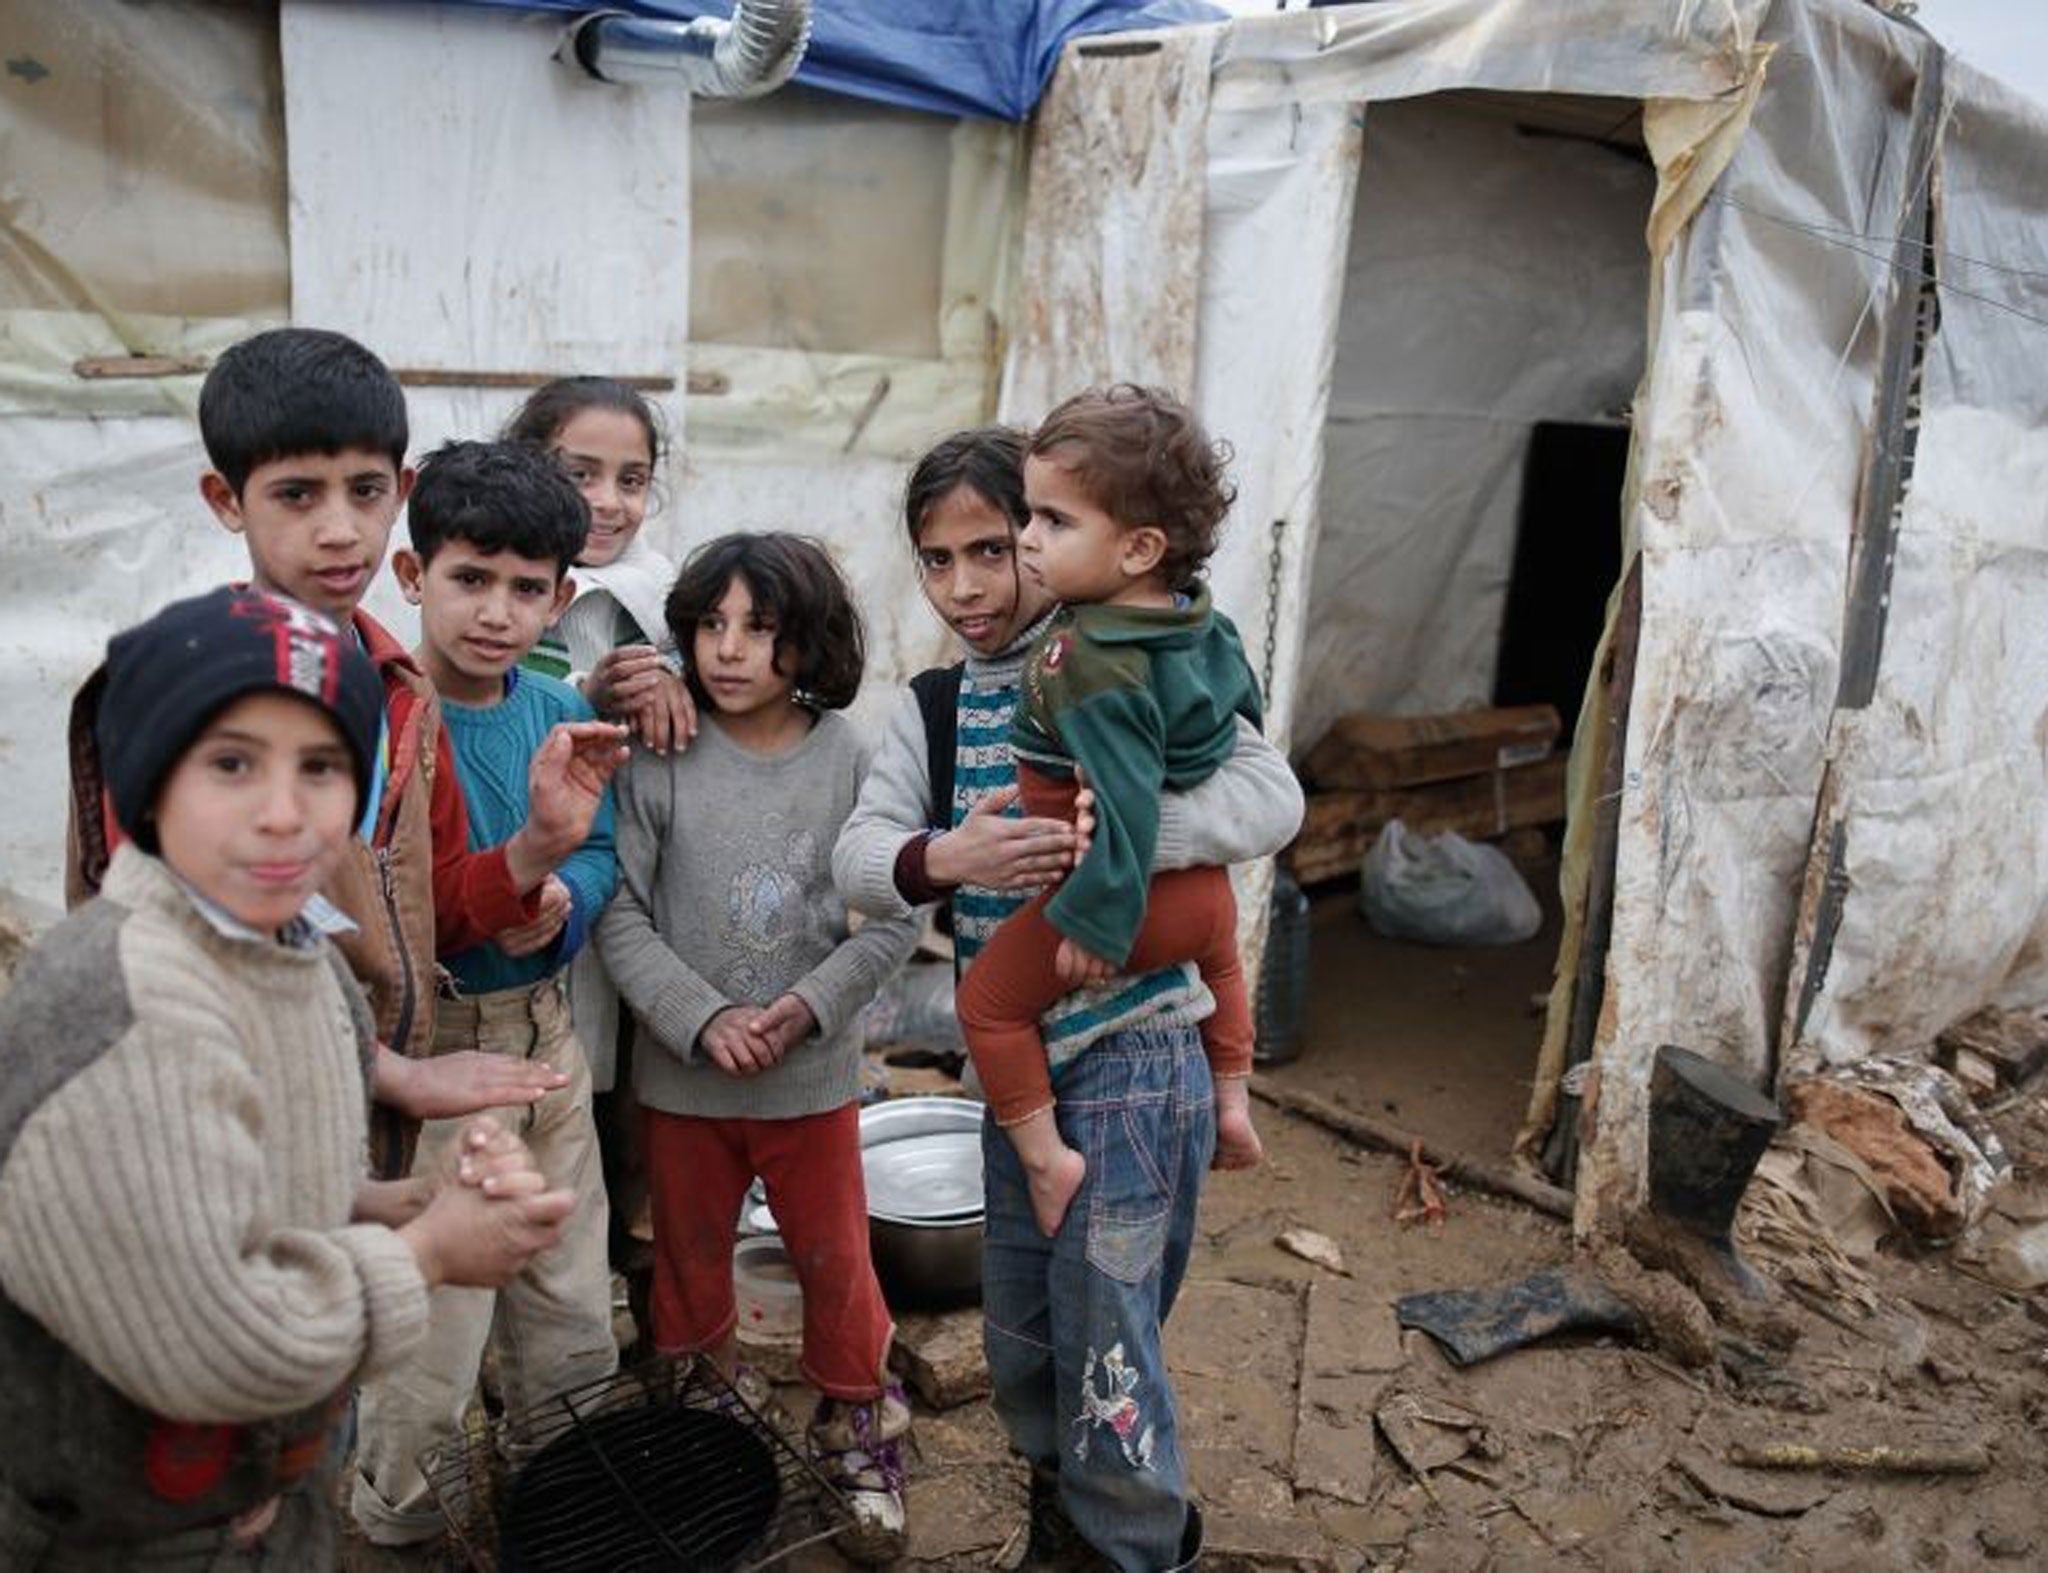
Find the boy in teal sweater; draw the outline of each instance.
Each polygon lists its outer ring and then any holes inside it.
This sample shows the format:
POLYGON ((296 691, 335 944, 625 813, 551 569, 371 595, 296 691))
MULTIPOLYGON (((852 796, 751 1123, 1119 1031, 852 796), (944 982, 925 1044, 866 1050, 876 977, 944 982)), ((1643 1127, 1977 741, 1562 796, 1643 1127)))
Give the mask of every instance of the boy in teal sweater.
MULTIPOLYGON (((607 1212, 592 1114, 591 1072, 570 1024, 561 978, 611 897, 616 877, 608 793, 584 842, 545 879, 536 919, 485 941, 441 948, 434 1053, 468 1050, 516 1057, 567 1077, 567 1086, 536 1105, 498 1114, 525 1139, 542 1171, 577 1199, 560 1244, 541 1254, 504 1290, 436 1292, 426 1340, 403 1366, 364 1389, 352 1510, 368 1540, 392 1546, 436 1537, 442 1527, 419 1463, 421 1453, 456 1440, 487 1342, 496 1334, 500 1387, 513 1414, 610 1373, 616 1368, 607 1249, 607 1212)), ((490 845, 525 820, 532 760, 557 723, 595 721, 590 705, 569 686, 518 665, 574 593, 567 571, 584 546, 590 515, 574 484, 549 454, 520 444, 448 443, 423 463, 409 506, 411 549, 396 553, 393 568, 406 598, 420 608, 422 635, 415 657, 435 686, 467 805, 472 845, 490 845)), ((436 1120, 421 1131, 419 1163, 431 1163, 455 1127, 436 1120)))
POLYGON ((1028 814, 1068 818, 1082 777, 1095 793, 1096 826, 1089 849, 1070 875, 1005 921, 963 980, 955 1005, 991 1109, 1019 1153, 1039 1229, 1054 1236, 1086 1172, 1086 1160, 1060 1136, 1038 1017, 1065 992, 1107 976, 1193 958, 1217 1004, 1202 1033, 1216 1089, 1217 1168, 1250 1168, 1263 1156, 1247 1100, 1254 1030, 1237 947, 1235 905, 1226 870, 1196 867, 1151 877, 1162 790, 1184 791, 1206 779, 1235 751, 1238 719, 1260 724, 1260 695, 1233 625, 1213 609, 1198 577, 1234 495, 1223 475, 1224 457, 1183 405, 1163 392, 1121 385, 1068 400, 1053 411, 1027 446, 1023 479, 1031 517, 1019 540, 1021 569, 1064 603, 1028 659, 1010 741, 1028 814))

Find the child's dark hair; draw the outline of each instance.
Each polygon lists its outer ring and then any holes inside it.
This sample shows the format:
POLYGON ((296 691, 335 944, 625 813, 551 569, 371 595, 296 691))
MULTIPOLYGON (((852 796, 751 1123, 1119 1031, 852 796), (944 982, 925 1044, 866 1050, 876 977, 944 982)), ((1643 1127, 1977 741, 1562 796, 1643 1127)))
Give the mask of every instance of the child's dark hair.
POLYGON ((685 562, 665 605, 665 621, 687 663, 686 682, 700 707, 712 704, 694 668, 694 636, 698 624, 715 612, 735 578, 744 582, 758 616, 775 624, 775 670, 790 678, 797 700, 818 710, 844 709, 857 695, 865 663, 864 624, 846 581, 823 545, 810 538, 786 532, 734 533, 700 545, 685 562))
POLYGON ((394 375, 376 355, 346 335, 322 329, 292 327, 265 331, 232 346, 217 359, 202 384, 198 418, 209 462, 239 497, 250 475, 259 465, 304 454, 334 455, 351 448, 390 456, 394 469, 402 468, 410 435, 404 395, 394 375))
POLYGON ((973 490, 1010 520, 1013 530, 1021 531, 1029 518, 1023 491, 1022 464, 1026 449, 1026 434, 1014 427, 994 426, 958 431, 939 442, 920 459, 910 474, 904 497, 904 519, 912 549, 917 550, 930 509, 962 486, 973 490))
POLYGON ((638 390, 622 380, 608 376, 582 375, 556 378, 534 391, 508 421, 502 433, 503 439, 549 448, 565 425, 585 409, 615 410, 636 420, 647 438, 651 468, 658 469, 668 447, 663 421, 652 404, 638 390))
POLYGON ((1048 458, 1071 468, 1090 499, 1124 528, 1152 525, 1164 531, 1168 543, 1159 571, 1168 590, 1191 590, 1216 546, 1219 529, 1237 493, 1224 472, 1232 454, 1228 444, 1212 441, 1187 406, 1163 389, 1118 384, 1072 396, 1056 407, 1030 437, 1026 456, 1048 458))
POLYGON ((565 574, 583 551, 590 525, 588 507, 572 481, 547 453, 527 445, 507 442, 456 441, 444 444, 423 460, 407 512, 412 547, 424 564, 449 542, 460 539, 488 555, 504 551, 535 560, 552 559, 565 574))

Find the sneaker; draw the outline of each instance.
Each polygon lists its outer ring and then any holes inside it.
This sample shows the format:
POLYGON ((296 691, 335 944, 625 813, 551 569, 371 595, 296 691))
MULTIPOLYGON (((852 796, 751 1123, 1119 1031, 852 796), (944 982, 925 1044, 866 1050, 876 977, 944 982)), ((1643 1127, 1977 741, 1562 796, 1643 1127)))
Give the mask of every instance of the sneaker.
POLYGON ((880 1400, 861 1404, 822 1398, 809 1430, 812 1455, 822 1474, 847 1500, 855 1521, 837 1537, 837 1548, 850 1560, 869 1565, 891 1562, 904 1555, 908 1541, 904 1502, 905 1471, 901 1449, 910 1427, 911 1413, 902 1386, 891 1382, 880 1400))
POLYGON ((748 1411, 784 1439, 794 1439, 797 1434, 795 1421, 777 1397, 772 1382, 757 1368, 743 1362, 737 1364, 730 1379, 716 1391, 712 1408, 730 1417, 744 1421, 748 1411))

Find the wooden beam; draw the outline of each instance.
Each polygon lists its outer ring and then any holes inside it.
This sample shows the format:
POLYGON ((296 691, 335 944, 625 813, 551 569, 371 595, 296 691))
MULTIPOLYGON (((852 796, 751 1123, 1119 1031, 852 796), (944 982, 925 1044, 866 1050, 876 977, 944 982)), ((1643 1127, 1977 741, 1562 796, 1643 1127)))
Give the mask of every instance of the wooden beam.
POLYGON ((1318 1097, 1278 1085, 1263 1074, 1252 1077, 1249 1091, 1257 1098, 1360 1144, 1407 1158, 1419 1140, 1424 1157, 1446 1179, 1520 1201, 1568 1222, 1573 1216, 1574 1196, 1567 1190, 1508 1171, 1434 1145, 1399 1127, 1339 1108, 1318 1097))
MULTIPOLYGON (((1606 720, 1598 738, 1600 772, 1588 860, 1587 889, 1564 1043, 1563 1068, 1566 1072, 1589 1059, 1604 1000, 1606 965, 1612 935, 1613 901, 1627 737, 1641 627, 1641 555, 1627 566, 1603 673, 1606 720)), ((1560 1087, 1543 1156, 1544 1167, 1553 1179, 1569 1187, 1576 1181, 1582 1099, 1560 1087)))

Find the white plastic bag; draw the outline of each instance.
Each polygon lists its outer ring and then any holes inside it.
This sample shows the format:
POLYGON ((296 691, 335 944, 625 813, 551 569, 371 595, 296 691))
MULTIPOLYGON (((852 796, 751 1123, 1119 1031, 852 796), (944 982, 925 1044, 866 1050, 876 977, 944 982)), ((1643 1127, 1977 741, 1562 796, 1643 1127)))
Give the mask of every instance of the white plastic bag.
POLYGON ((1535 936, 1543 923, 1540 903, 1508 858, 1498 849, 1448 831, 1433 835, 1412 832, 1397 818, 1386 825, 1362 864, 1361 908, 1372 928, 1384 937, 1445 945, 1509 944, 1535 936))

